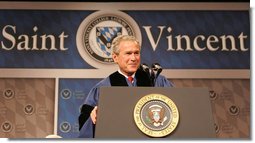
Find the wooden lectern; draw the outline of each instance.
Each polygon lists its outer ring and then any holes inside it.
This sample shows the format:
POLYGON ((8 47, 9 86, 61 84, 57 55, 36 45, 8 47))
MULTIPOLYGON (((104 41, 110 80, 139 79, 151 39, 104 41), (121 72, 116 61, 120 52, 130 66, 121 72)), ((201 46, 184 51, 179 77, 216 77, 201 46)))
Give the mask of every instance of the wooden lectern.
MULTIPOLYGON (((114 139, 145 139, 151 137, 146 134, 139 129, 134 119, 134 112, 135 108, 140 99, 147 95, 156 94, 164 95, 171 99, 174 103, 178 109, 179 117, 178 125, 176 127, 172 132, 163 138, 184 139, 184 138, 195 139, 216 138, 216 133, 214 127, 214 122, 211 109, 211 105, 209 97, 209 93, 207 88, 178 88, 148 87, 102 87, 100 90, 100 94, 98 107, 97 122, 95 130, 95 138, 114 139)), ((150 121, 148 112, 147 119, 143 119, 150 121)), ((158 124, 156 130, 160 129, 158 124)), ((148 127, 153 132, 153 128, 148 127)), ((143 100, 139 102, 144 103, 143 100)), ((155 113, 155 118, 157 117, 155 113)), ((153 107, 154 105, 149 106, 153 107)))

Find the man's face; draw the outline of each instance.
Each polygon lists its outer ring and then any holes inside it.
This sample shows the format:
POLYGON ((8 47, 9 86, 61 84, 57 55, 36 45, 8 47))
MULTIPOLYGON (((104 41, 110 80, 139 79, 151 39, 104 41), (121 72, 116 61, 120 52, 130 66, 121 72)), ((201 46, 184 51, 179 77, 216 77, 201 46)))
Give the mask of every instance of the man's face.
POLYGON ((113 55, 114 62, 116 62, 118 64, 121 71, 122 72, 126 75, 129 76, 135 73, 138 68, 139 68, 140 64, 140 50, 138 46, 135 42, 131 41, 121 41, 119 45, 119 50, 120 50, 118 55, 114 54, 113 55))

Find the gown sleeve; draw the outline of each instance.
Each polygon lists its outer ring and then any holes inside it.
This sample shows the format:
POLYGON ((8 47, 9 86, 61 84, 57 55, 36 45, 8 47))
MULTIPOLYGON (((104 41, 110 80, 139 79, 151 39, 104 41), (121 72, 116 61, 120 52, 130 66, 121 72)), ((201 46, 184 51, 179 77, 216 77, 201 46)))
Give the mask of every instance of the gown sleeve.
POLYGON ((159 75, 156 80, 155 83, 155 87, 174 87, 174 84, 170 81, 164 76, 163 75, 159 75))
POLYGON ((95 126, 92 122, 91 117, 90 119, 90 114, 91 112, 98 103, 100 87, 105 86, 110 86, 110 81, 108 77, 101 81, 92 88, 87 96, 86 100, 85 101, 82 106, 80 115, 79 116, 79 128, 80 132, 79 134, 79 138, 93 138, 94 134, 94 130, 95 126))

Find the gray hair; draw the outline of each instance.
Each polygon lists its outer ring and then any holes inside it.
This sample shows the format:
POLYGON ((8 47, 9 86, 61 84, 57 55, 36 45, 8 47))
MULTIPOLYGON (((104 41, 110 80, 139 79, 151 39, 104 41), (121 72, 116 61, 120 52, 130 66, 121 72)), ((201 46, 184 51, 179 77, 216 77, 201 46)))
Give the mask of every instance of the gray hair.
POLYGON ((139 47, 140 50, 141 48, 139 41, 133 36, 127 35, 120 35, 113 39, 111 46, 112 52, 112 53, 119 54, 120 51, 118 50, 120 49, 119 46, 120 42, 123 41, 132 41, 136 43, 139 47))

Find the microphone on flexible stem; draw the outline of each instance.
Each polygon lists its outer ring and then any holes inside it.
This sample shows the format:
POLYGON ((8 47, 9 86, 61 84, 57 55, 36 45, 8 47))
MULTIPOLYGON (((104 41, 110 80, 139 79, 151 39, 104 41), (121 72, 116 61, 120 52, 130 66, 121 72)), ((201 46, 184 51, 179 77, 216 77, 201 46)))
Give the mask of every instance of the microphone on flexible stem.
POLYGON ((141 69, 147 74, 148 77, 148 76, 151 82, 151 83, 154 86, 154 78, 153 77, 155 76, 153 76, 153 73, 149 66, 146 64, 145 63, 141 64, 141 69), (152 78, 153 78, 153 81, 152 78), (152 76, 153 76, 153 77, 152 76))
POLYGON ((162 68, 159 63, 155 63, 151 65, 153 66, 151 67, 154 74, 155 75, 154 79, 154 83, 155 85, 155 81, 159 75, 162 71, 162 68))
POLYGON ((144 63, 141 65, 142 70, 145 72, 146 72, 146 73, 150 78, 150 69, 148 65, 144 63))

